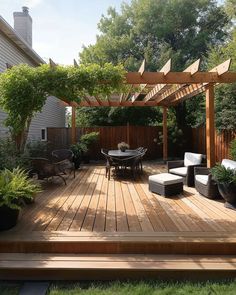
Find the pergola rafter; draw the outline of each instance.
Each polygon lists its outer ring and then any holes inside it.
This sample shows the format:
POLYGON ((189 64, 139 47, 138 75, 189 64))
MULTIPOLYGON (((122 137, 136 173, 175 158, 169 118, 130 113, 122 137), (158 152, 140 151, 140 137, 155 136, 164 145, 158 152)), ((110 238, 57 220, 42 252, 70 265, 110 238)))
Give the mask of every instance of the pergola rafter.
MULTIPOLYGON (((155 97, 156 97, 162 93, 166 90, 171 87, 170 85, 166 84, 158 84, 145 96, 144 101, 147 102, 151 100, 151 99, 155 99, 155 97)), ((163 73, 165 77, 171 70, 171 67, 172 63, 170 58, 165 65, 164 65, 160 71, 162 73, 163 73)))
MULTIPOLYGON (((155 100, 159 103, 163 101, 172 97, 172 95, 173 95, 186 86, 185 84, 180 84, 176 85, 171 85, 169 90, 165 91, 160 97, 155 100)), ((200 67, 200 59, 199 59, 196 61, 188 67, 182 72, 186 72, 191 74, 191 76, 192 76, 198 72, 200 67)))

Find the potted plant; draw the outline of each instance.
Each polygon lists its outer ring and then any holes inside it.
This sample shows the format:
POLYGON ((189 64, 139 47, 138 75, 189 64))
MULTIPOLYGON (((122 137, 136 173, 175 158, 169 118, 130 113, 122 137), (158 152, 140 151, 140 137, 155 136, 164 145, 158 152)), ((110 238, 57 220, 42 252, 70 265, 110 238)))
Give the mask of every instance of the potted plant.
POLYGON ((212 175, 216 182, 217 182, 219 191, 222 196, 226 201, 225 205, 227 208, 236 209, 236 170, 234 169, 226 168, 224 165, 218 164, 213 168, 211 170, 212 175))
POLYGON ((79 142, 77 143, 70 146, 72 147, 70 147, 74 155, 73 160, 75 165, 75 169, 79 169, 81 163, 82 155, 88 151, 87 146, 83 143, 79 142))
POLYGON ((125 152, 127 148, 128 150, 129 148, 129 144, 124 142, 120 142, 122 143, 118 143, 118 149, 122 151, 123 152, 125 152))
POLYGON ((6 230, 11 228, 16 225, 20 209, 24 203, 24 200, 32 200, 35 194, 41 191, 39 184, 33 182, 33 180, 28 178, 27 172, 22 169, 18 167, 12 170, 5 169, 0 172, 0 230, 6 230))
POLYGON ((83 162, 85 163, 89 163, 90 159, 90 152, 89 154, 90 149, 94 143, 98 140, 99 136, 99 132, 92 132, 85 134, 81 136, 80 141, 80 143, 86 146, 87 147, 87 151, 82 153, 83 162))

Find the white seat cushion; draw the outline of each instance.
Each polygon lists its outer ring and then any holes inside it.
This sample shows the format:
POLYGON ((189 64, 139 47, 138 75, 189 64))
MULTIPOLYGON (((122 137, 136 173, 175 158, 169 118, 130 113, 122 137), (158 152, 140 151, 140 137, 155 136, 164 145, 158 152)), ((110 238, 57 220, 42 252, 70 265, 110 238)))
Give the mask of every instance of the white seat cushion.
POLYGON ((158 183, 164 185, 174 184, 183 182, 183 178, 182 177, 167 173, 160 173, 162 174, 158 174, 149 176, 149 181, 152 182, 158 183))
POLYGON ((223 159, 221 164, 227 169, 229 168, 230 169, 236 169, 236 161, 231 160, 227 159, 223 159))
POLYGON ((197 165, 201 164, 203 155, 202 154, 198 154, 194 153, 186 152, 184 156, 184 166, 197 165))
POLYGON ((208 184, 209 176, 210 175, 195 175, 195 178, 196 180, 204 185, 207 185, 208 184))
POLYGON ((187 167, 180 167, 178 168, 173 168, 169 170, 169 172, 175 174, 180 175, 185 177, 187 174, 187 167))

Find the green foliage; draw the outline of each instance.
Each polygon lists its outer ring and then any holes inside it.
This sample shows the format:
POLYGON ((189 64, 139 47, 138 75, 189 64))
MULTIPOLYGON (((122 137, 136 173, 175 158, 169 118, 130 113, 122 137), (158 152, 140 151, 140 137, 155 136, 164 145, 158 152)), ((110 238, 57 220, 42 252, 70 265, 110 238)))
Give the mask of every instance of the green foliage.
POLYGON ((236 170, 234 169, 226 168, 222 165, 221 164, 217 164, 216 166, 211 169, 211 174, 212 172, 213 177, 218 183, 223 184, 236 184, 236 170))
POLYGON ((82 155, 88 151, 88 148, 86 144, 79 142, 77 142, 77 143, 70 146, 71 149, 74 155, 74 157, 78 159, 81 158, 82 155))
POLYGON ((156 107, 111 107, 113 108, 107 107, 103 107, 85 108, 86 107, 77 109, 77 125, 85 127, 96 126, 122 126, 128 123, 131 125, 137 125, 144 126, 157 124, 162 122, 162 117, 160 109, 156 107))
MULTIPOLYGON (((236 114, 236 83, 232 84, 223 84, 217 87, 215 92, 216 104, 216 126, 218 130, 228 129, 229 130, 236 130, 236 122, 235 118, 236 114)), ((231 70, 236 71, 236 29, 234 29, 231 36, 230 40, 224 46, 220 46, 212 49, 210 53, 208 61, 209 69, 215 65, 220 63, 228 59, 228 58, 232 58, 231 70)))
POLYGON ((226 12, 231 18, 235 19, 236 17, 236 0, 226 0, 225 2, 225 6, 226 12))
MULTIPOLYGON (((205 60, 208 55, 209 47, 213 48, 224 43, 228 36, 228 31, 230 23, 230 19, 225 12, 224 7, 219 5, 214 0, 197 0, 193 1, 185 0, 172 0, 168 1, 158 0, 134 0, 129 4, 123 4, 120 13, 114 9, 110 8, 105 16, 102 17, 98 25, 100 32, 96 44, 84 48, 80 56, 81 63, 95 62, 101 64, 109 61, 115 64, 121 62, 128 71, 137 71, 144 57, 147 62, 147 70, 154 71, 161 69, 168 59, 172 57, 173 70, 177 71, 182 70, 200 57, 205 60)), ((101 116, 97 116, 97 120, 93 119, 94 111, 89 109, 84 115, 80 111, 78 121, 83 125, 89 126, 96 125, 123 125, 128 122, 133 125, 151 125, 155 122, 159 122, 158 115, 154 119, 144 108, 140 108, 140 111, 134 109, 131 111, 124 108, 120 108, 111 115, 108 111, 100 111, 101 116)), ((201 125, 205 119, 203 99, 194 97, 192 100, 179 104, 175 109, 176 121, 179 128, 183 128, 187 124, 193 126, 201 125)), ((217 60, 214 66, 218 64, 217 60)))
POLYGON ((50 147, 49 149, 49 145, 51 145, 47 142, 43 142, 39 140, 35 140, 33 141, 29 141, 26 145, 26 151, 29 157, 33 157, 31 158, 38 157, 48 157, 50 147))
POLYGON ((35 194, 41 191, 39 184, 34 183, 32 179, 29 179, 27 174, 22 168, 21 170, 19 167, 12 170, 5 169, 0 172, 0 207, 4 205, 10 208, 15 209, 20 209, 23 199, 27 199, 31 200, 35 194))
POLYGON ((98 140, 99 136, 99 132, 91 132, 86 134, 85 134, 80 137, 80 142, 89 148, 90 146, 98 140))
POLYGON ((13 139, 17 142, 17 146, 20 151, 23 151, 27 137, 27 135, 31 121, 36 112, 41 111, 49 94, 61 98, 65 98, 70 101, 80 102, 80 98, 87 95, 100 97, 101 99, 105 99, 113 92, 120 92, 124 90, 123 82, 125 71, 121 65, 114 66, 108 63, 101 66, 92 64, 76 67, 68 66, 64 67, 60 66, 53 68, 48 65, 44 65, 34 68, 23 64, 12 67, 0 75, 0 106, 8 115, 5 123, 10 129, 13 139))
POLYGON ((149 70, 154 70, 160 69, 167 60, 172 57, 175 70, 180 70, 184 69, 185 65, 202 56, 206 55, 209 47, 222 43, 227 35, 227 26, 229 22, 228 18, 224 10, 221 6, 217 6, 216 2, 211 0, 197 0, 193 1, 185 0, 172 0, 168 1, 156 0, 134 0, 129 4, 123 4, 119 14, 115 9, 111 8, 107 11, 107 15, 102 17, 98 25, 100 32, 96 44, 85 47, 80 56, 81 62, 86 64, 92 62, 103 64, 108 61, 116 64, 121 62, 129 70, 137 70, 143 58, 146 58, 149 70))
POLYGON ((230 150, 229 153, 230 151, 230 155, 232 159, 232 160, 236 161, 236 139, 235 139, 231 142, 230 146, 230 150))
POLYGON ((19 153, 14 142, 8 138, 4 139, 0 139, 0 170, 7 169, 11 170, 19 166, 20 167, 26 169, 29 167, 29 162, 27 158, 27 153, 22 153, 24 154, 19 153))

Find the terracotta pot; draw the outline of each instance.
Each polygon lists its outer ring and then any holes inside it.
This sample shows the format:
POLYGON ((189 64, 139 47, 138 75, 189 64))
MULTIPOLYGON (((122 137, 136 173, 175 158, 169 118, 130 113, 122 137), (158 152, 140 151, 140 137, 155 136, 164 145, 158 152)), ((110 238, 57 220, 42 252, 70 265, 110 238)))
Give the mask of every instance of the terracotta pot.
POLYGON ((15 209, 12 209, 4 205, 0 207, 0 231, 6 230, 10 229, 16 225, 19 214, 19 210, 15 209))

